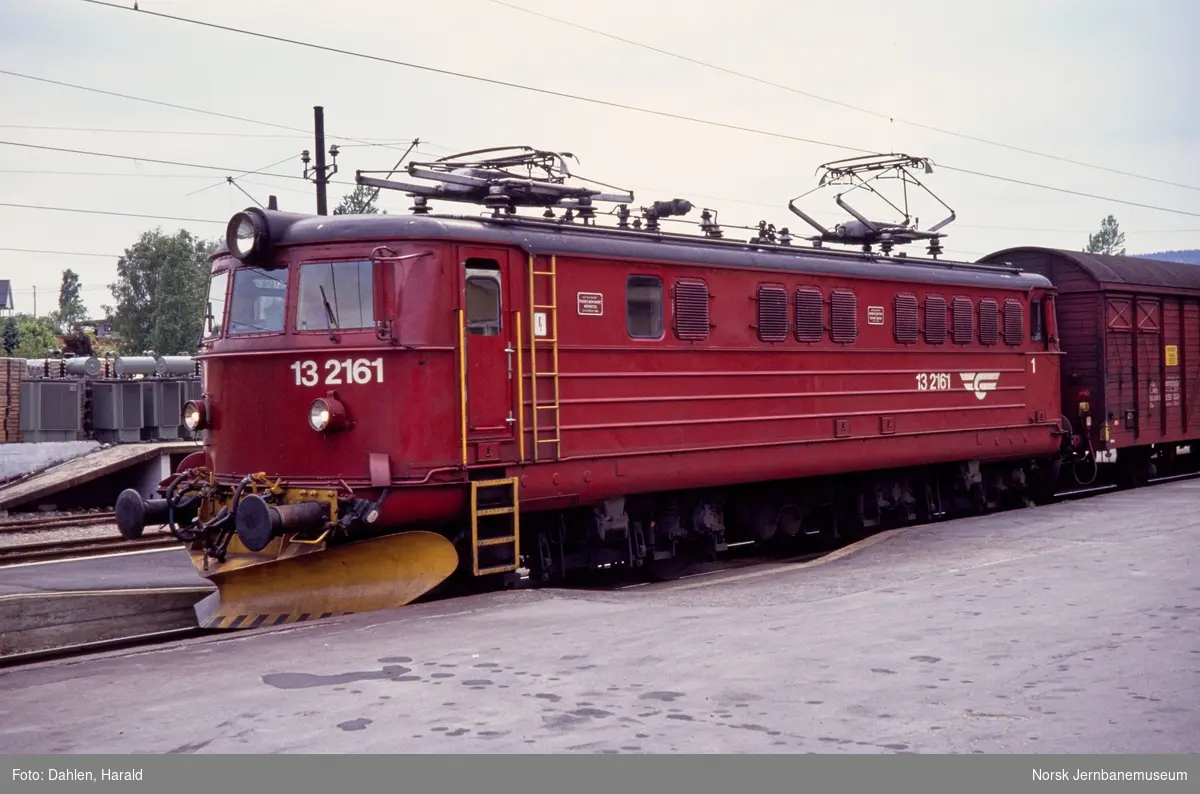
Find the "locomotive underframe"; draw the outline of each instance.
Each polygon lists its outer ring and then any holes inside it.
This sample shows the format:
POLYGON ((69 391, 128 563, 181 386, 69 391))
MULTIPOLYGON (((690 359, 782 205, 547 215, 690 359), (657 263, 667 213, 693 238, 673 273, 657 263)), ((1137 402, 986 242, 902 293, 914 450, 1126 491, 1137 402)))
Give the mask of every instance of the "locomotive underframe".
POLYGON ((751 543, 768 550, 824 549, 889 528, 1046 503, 1053 498, 1060 477, 1060 459, 1052 458, 981 463, 976 460, 902 470, 884 470, 710 489, 632 495, 608 500, 599 506, 533 514, 522 518, 528 540, 521 549, 533 580, 550 583, 570 581, 574 573, 605 567, 643 568, 652 579, 673 578, 687 562, 710 558, 732 546, 751 543))

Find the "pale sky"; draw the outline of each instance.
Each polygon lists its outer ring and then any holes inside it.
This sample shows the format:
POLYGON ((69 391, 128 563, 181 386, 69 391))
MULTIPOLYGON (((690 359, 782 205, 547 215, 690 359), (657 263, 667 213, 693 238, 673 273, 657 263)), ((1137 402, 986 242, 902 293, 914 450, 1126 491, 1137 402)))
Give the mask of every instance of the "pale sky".
MULTIPOLYGON (((1143 209, 938 169, 921 179, 959 215, 944 243, 949 255, 970 260, 1001 248, 1028 244, 1080 249, 1107 213, 1118 217, 1131 253, 1200 247, 1200 47, 1200 5, 1193 0, 979 0, 685 1, 608 0, 604 5, 518 0, 507 3, 870 111, 865 113, 723 73, 480 0, 139 0, 141 8, 426 66, 862 149, 926 156, 938 164, 1190 213, 1143 209), (877 114, 1192 187, 1172 186, 1055 161, 902 123, 877 114)), ((811 232, 785 205, 816 185, 815 167, 853 152, 633 112, 262 39, 73 0, 0 0, 0 70, 310 130, 314 105, 324 105, 329 142, 342 145, 337 180, 352 182, 355 169, 388 170, 414 136, 430 143, 418 150, 430 159, 466 149, 521 144, 576 153, 578 174, 634 190, 638 205, 676 197, 719 210, 721 224, 755 225, 762 218, 804 236, 811 232), (389 144, 364 147, 339 136, 389 144)), ((88 256, 0 251, 0 278, 12 279, 17 310, 44 313, 54 308, 63 268, 80 273, 89 310, 98 315, 121 251, 154 226, 217 238, 229 216, 252 202, 223 178, 290 158, 270 173, 301 175, 300 150, 313 148, 312 135, 112 97, 0 74, 0 140, 212 166, 202 169, 0 145, 0 247, 97 254, 88 256), (194 219, 179 221, 15 208, 13 203, 194 219)), ((264 204, 273 192, 284 210, 315 212, 314 186, 301 180, 254 175, 238 182, 264 204)), ((803 202, 825 224, 844 219, 826 191, 803 202)), ((935 204, 915 205, 923 228, 941 219, 935 204)), ((380 205, 404 213, 411 199, 384 192, 380 205)), ((330 186, 330 210, 352 185, 330 186)))

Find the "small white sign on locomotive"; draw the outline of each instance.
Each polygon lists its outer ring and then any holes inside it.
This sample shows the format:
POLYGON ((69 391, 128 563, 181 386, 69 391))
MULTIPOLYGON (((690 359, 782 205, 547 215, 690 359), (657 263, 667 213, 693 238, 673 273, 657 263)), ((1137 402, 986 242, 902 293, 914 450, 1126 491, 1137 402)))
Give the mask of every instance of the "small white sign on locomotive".
POLYGON ((577 313, 580 315, 599 316, 603 316, 603 295, 599 293, 581 292, 577 294, 577 313))
POLYGON ((872 326, 884 325, 885 317, 884 307, 880 306, 868 306, 867 318, 868 324, 872 326))

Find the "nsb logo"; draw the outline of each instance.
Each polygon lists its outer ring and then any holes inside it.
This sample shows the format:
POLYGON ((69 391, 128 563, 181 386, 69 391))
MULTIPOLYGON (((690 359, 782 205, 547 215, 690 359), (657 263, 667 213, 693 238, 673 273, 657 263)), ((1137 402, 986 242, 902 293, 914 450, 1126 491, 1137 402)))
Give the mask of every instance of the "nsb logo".
POLYGON ((999 372, 986 372, 984 373, 960 373, 963 383, 965 389, 973 392, 979 400, 985 399, 987 393, 996 389, 998 382, 999 372))

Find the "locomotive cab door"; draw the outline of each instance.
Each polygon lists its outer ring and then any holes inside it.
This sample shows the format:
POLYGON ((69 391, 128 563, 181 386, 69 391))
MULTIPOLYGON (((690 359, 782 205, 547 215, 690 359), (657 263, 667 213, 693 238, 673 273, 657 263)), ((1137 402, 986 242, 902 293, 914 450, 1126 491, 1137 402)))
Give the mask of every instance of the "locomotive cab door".
POLYGON ((460 246, 458 256, 462 270, 461 299, 465 372, 466 430, 470 461, 474 463, 511 462, 516 460, 516 433, 515 378, 520 376, 514 369, 515 332, 509 311, 511 276, 508 251, 460 246))

